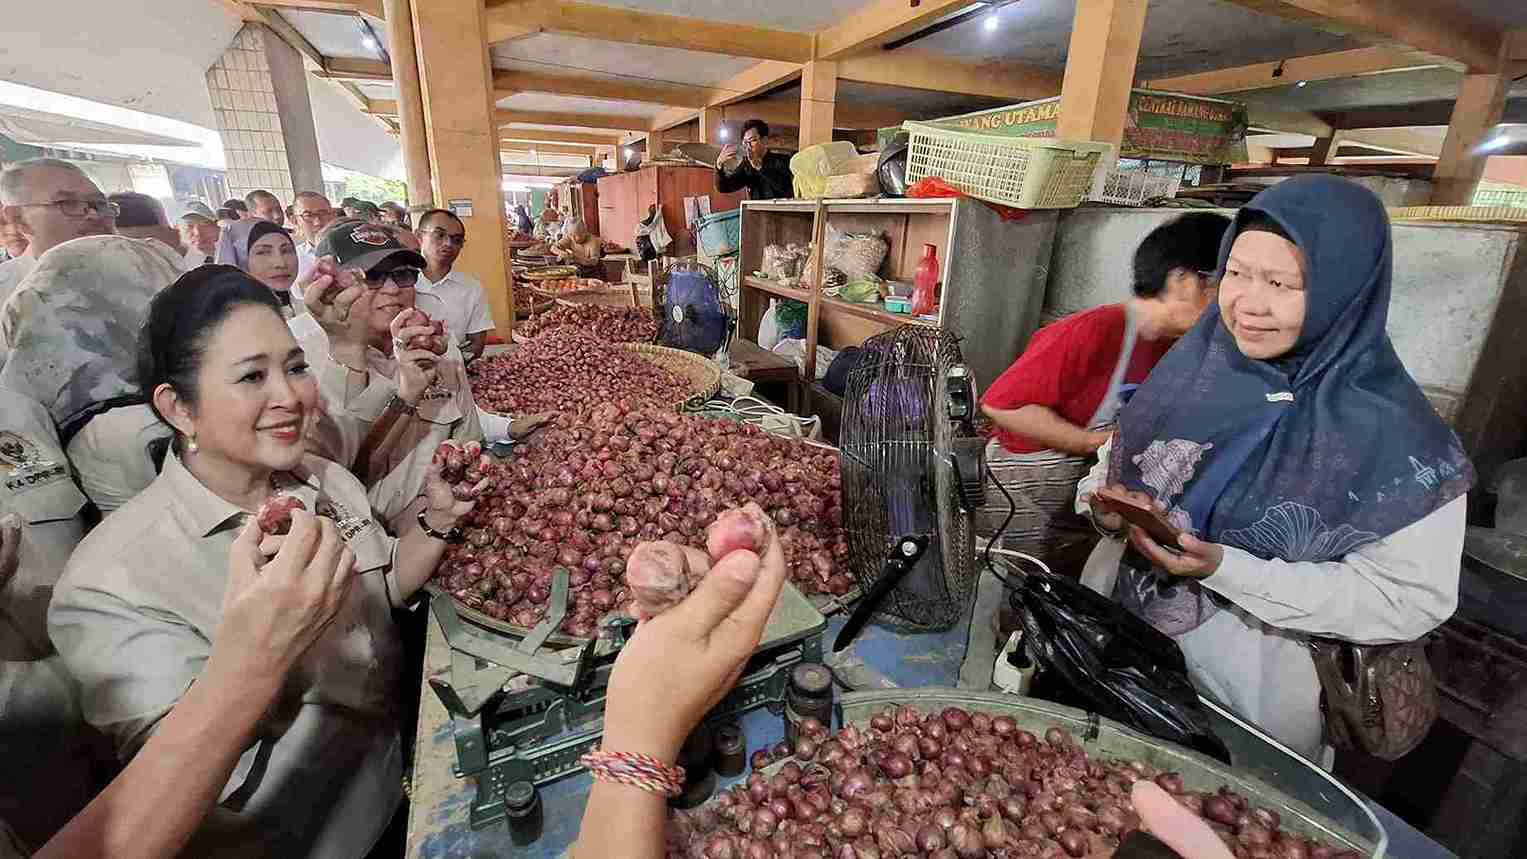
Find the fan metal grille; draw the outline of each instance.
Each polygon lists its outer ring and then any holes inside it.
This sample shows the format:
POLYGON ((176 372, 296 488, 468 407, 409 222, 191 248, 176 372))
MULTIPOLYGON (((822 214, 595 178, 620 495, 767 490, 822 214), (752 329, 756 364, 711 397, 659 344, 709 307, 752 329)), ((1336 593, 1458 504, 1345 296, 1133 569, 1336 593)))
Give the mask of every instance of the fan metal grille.
POLYGON ((880 577, 882 564, 894 540, 906 534, 928 534, 935 538, 922 559, 881 605, 875 621, 891 627, 911 631, 948 629, 961 618, 973 588, 973 530, 970 517, 957 511, 955 482, 946 455, 953 430, 945 412, 942 381, 948 368, 963 361, 955 335, 930 326, 908 325, 867 339, 861 362, 848 376, 840 435, 845 523, 850 543, 850 567, 861 589, 867 592, 880 577))

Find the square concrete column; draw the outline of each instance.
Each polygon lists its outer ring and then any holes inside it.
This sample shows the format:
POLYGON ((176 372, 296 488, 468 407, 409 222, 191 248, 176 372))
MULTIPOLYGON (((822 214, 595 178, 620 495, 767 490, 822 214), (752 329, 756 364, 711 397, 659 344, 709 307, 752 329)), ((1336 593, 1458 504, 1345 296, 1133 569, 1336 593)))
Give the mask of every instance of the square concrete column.
POLYGON ((227 179, 231 195, 242 196, 255 189, 267 189, 287 204, 298 190, 323 191, 322 174, 305 70, 301 55, 261 24, 246 24, 217 62, 207 70, 206 81, 227 164, 227 179))

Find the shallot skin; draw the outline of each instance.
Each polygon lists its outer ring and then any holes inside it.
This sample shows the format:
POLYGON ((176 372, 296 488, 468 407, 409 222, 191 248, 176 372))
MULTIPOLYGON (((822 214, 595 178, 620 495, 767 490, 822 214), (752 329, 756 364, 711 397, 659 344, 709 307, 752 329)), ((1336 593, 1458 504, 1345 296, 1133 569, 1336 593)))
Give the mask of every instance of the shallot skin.
POLYGON ((298 497, 287 495, 276 495, 268 499, 260 508, 256 515, 257 524, 263 533, 270 535, 285 535, 289 533, 292 522, 292 512, 299 509, 306 510, 306 504, 298 497))
POLYGON ((690 571, 683 547, 660 541, 639 544, 626 562, 625 580, 635 598, 638 617, 644 619, 656 616, 681 602, 690 592, 690 571))

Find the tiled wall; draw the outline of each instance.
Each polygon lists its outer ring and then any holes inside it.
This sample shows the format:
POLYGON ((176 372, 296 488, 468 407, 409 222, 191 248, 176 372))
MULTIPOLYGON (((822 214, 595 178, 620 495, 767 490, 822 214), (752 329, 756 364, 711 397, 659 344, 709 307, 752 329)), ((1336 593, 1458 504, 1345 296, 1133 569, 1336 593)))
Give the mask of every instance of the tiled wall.
POLYGON ((223 144, 227 166, 227 181, 231 195, 241 197, 255 189, 269 190, 284 202, 293 199, 293 187, 278 108, 263 40, 270 37, 260 25, 245 25, 219 60, 207 72, 207 87, 223 144))

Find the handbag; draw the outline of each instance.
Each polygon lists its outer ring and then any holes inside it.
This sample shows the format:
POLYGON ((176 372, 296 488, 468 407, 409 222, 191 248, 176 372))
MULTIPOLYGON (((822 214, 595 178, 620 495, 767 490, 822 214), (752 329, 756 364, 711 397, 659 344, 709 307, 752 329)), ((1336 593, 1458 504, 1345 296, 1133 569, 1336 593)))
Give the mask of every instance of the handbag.
POLYGON ((1322 689, 1321 704, 1327 741, 1338 750, 1359 750, 1383 760, 1394 761, 1412 751, 1425 738, 1438 715, 1439 703, 1436 680, 1421 640, 1383 645, 1363 645, 1329 639, 1310 639, 1309 646, 1322 689))

